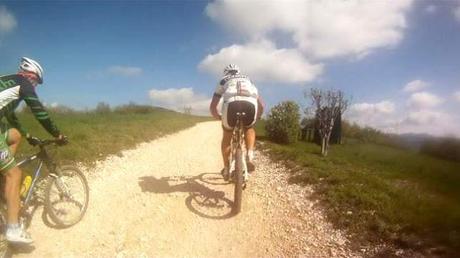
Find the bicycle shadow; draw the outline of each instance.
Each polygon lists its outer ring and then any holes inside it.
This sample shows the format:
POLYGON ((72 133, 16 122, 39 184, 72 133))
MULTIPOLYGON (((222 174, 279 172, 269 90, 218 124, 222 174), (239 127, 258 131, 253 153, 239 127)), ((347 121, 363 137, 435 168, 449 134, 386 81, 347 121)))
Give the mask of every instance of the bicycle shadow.
POLYGON ((213 190, 204 184, 217 185, 224 185, 229 184, 222 180, 220 173, 204 173, 197 176, 195 176, 162 177, 158 179, 153 176, 140 177, 138 183, 143 192, 149 192, 159 194, 164 194, 182 192, 190 194, 185 200, 186 207, 192 212, 204 218, 220 220, 218 219, 227 219, 235 215, 232 212, 233 203, 234 202, 225 197, 225 193, 222 191, 213 190))
POLYGON ((24 254, 28 254, 32 253, 35 249, 36 248, 32 245, 11 244, 8 244, 8 250, 5 254, 4 258, 8 257, 12 257, 15 255, 24 254))
POLYGON ((43 200, 39 199, 40 200, 34 200, 32 204, 29 206, 31 207, 31 211, 28 218, 26 222, 26 228, 30 227, 30 225, 32 222, 32 220, 35 215, 37 211, 40 206, 42 208, 41 213, 41 217, 44 224, 48 227, 59 230, 64 229, 67 227, 60 226, 55 223, 50 219, 48 214, 45 208, 45 205, 43 200))

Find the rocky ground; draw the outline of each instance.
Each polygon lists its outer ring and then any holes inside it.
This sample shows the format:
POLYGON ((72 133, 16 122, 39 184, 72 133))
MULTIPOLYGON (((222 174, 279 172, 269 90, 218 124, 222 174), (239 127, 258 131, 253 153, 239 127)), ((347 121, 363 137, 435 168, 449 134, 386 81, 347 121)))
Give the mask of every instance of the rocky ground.
POLYGON ((136 148, 108 158, 87 171, 90 188, 90 204, 86 215, 80 223, 68 229, 57 230, 43 223, 40 208, 34 217, 30 231, 36 243, 30 249, 14 249, 14 256, 25 257, 232 257, 362 257, 364 252, 357 253, 350 250, 347 236, 327 222, 320 206, 312 197, 313 188, 288 183, 289 172, 282 164, 272 162, 263 152, 256 152, 257 170, 251 176, 243 196, 242 213, 232 217, 233 186, 223 181, 219 173, 221 167, 220 148, 221 128, 219 122, 206 122, 189 129, 140 145, 136 148))

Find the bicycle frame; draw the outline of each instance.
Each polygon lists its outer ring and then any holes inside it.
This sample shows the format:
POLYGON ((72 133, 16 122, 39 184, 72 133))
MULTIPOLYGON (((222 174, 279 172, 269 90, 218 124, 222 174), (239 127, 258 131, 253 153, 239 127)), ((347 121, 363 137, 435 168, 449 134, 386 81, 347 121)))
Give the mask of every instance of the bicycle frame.
POLYGON ((33 179, 31 184, 28 190, 24 201, 23 202, 23 208, 27 208, 32 196, 33 190, 34 189, 36 184, 39 180, 41 175, 41 170, 44 164, 48 167, 50 174, 51 177, 55 171, 54 166, 52 166, 53 163, 49 157, 44 146, 40 146, 40 151, 37 153, 33 155, 29 156, 18 162, 17 166, 20 167, 30 163, 38 159, 39 159, 39 161, 34 173, 33 174, 33 179))
MULTIPOLYGON (((21 227, 26 228, 30 225, 33 215, 40 204, 43 204, 45 210, 48 214, 50 219, 59 227, 68 227, 73 225, 81 220, 88 206, 88 197, 89 191, 87 182, 82 172, 77 167, 70 165, 65 165, 57 164, 48 153, 46 146, 51 144, 60 145, 68 143, 62 140, 41 140, 37 138, 32 138, 30 142, 32 141, 31 145, 40 147, 39 151, 33 155, 27 156, 18 162, 17 166, 24 170, 24 166, 32 162, 37 162, 34 172, 31 172, 32 181, 29 188, 25 194, 25 196, 21 196, 22 206, 19 213, 19 223, 21 227), (77 204, 79 215, 71 220, 67 220, 60 217, 60 209, 55 208, 50 195, 53 187, 57 187, 59 201, 69 201, 77 204), (82 188, 84 194, 82 203, 75 199, 65 183, 62 179, 62 176, 74 177, 78 179, 82 188), (37 196, 36 195, 38 187, 42 188, 41 183, 46 183, 43 188, 44 192, 37 196), (47 170, 43 171, 43 166, 47 166, 47 170)), ((0 223, 6 223, 6 202, 0 205, 0 223)))
MULTIPOLYGON (((231 149, 231 154, 232 156, 230 162, 234 159, 235 155, 237 149, 241 149, 242 153, 244 153, 245 140, 244 127, 242 123, 241 117, 247 115, 243 112, 239 112, 235 115, 237 116, 237 120, 232 134, 231 149)), ((246 162, 244 158, 243 160, 244 176, 245 179, 247 176, 247 171, 246 162)))
POLYGON ((244 139, 244 132, 242 126, 241 120, 240 119, 240 115, 239 117, 237 113, 237 119, 235 127, 233 131, 232 138, 232 143, 236 143, 236 148, 242 148, 242 139, 244 139))

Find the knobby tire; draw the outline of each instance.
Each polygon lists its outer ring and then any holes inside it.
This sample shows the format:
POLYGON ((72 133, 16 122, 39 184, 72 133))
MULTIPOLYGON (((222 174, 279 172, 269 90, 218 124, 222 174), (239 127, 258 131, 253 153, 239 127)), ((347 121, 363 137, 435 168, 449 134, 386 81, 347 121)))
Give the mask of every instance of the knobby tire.
POLYGON ((239 147, 236 151, 235 160, 234 185, 235 183, 234 196, 234 203, 233 212, 236 216, 241 210, 242 201, 243 183, 243 155, 242 151, 239 147))
MULTIPOLYGON (((78 177, 82 185, 84 197, 83 203, 79 204, 82 206, 78 216, 70 221, 65 221, 59 217, 59 212, 54 206, 51 199, 51 192, 53 188, 59 189, 56 182, 59 178, 51 178, 49 183, 46 189, 45 202, 45 207, 46 211, 53 222, 58 226, 62 228, 66 228, 74 225, 80 221, 83 217, 86 211, 88 206, 89 196, 89 189, 88 184, 86 178, 82 172, 76 167, 71 165, 67 165, 56 168, 60 170, 60 173, 63 177, 73 175, 70 177, 78 177)), ((74 192, 70 194, 75 194, 74 192)))

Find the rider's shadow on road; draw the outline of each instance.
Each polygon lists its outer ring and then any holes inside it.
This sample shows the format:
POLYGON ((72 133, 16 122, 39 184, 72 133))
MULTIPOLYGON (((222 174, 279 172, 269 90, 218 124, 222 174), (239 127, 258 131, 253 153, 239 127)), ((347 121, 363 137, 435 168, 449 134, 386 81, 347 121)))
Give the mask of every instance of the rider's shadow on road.
POLYGON ((220 173, 204 173, 198 176, 165 177, 160 178, 158 179, 152 176, 140 177, 138 182, 143 192, 149 192, 159 194, 164 194, 182 192, 190 194, 185 200, 186 205, 190 211, 204 218, 217 219, 225 219, 233 216, 232 211, 233 202, 226 198, 224 191, 217 191, 209 188, 203 184, 221 185, 228 184, 226 183, 221 183, 214 179, 221 178, 220 173))

